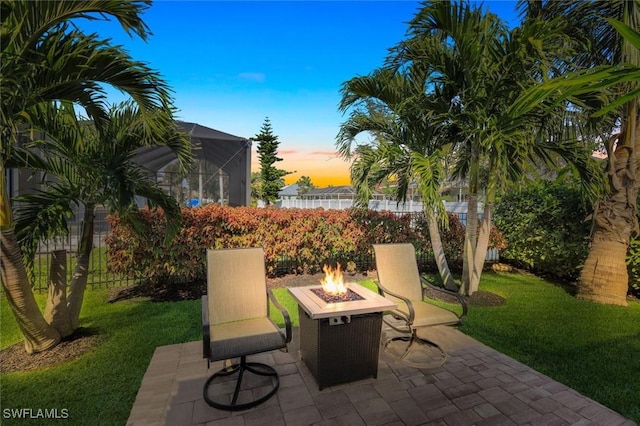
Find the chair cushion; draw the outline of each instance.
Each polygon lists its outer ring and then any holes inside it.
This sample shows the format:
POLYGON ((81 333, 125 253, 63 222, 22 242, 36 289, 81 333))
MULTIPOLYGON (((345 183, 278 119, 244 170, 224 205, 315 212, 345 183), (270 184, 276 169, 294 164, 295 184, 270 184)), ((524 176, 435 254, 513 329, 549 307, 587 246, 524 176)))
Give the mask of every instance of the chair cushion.
POLYGON ((281 348, 286 347, 286 341, 285 334, 267 318, 254 318, 254 319, 211 325, 210 330, 211 341, 210 345, 211 349, 211 360, 219 360, 268 351, 281 348))
POLYGON ((447 325, 456 324, 459 322, 459 318, 452 312, 446 309, 421 301, 416 301, 412 301, 415 313, 415 317, 413 326, 416 327, 438 325, 447 325))

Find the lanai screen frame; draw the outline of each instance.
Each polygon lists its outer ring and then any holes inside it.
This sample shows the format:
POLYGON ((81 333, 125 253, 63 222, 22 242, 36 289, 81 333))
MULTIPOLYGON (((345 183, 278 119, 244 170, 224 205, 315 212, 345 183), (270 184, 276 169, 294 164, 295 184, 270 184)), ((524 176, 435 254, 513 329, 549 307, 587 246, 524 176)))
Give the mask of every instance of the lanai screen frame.
MULTIPOLYGON (((203 159, 213 164, 224 171, 229 177, 229 206, 250 206, 251 186, 251 140, 226 133, 196 123, 179 121, 176 123, 180 129, 185 132, 191 143, 193 156, 195 160, 203 159)), ((175 154, 166 147, 149 147, 138 149, 135 160, 154 174, 176 159, 175 154)))

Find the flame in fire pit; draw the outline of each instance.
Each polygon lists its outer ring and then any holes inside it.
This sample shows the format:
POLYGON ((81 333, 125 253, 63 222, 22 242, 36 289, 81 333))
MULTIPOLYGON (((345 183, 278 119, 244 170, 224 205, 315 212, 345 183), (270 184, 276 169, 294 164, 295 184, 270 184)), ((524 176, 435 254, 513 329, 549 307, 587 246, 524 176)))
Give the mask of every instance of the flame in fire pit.
POLYGON ((332 268, 331 266, 325 265, 323 266, 323 270, 325 273, 325 277, 321 282, 323 291, 330 295, 343 295, 347 293, 347 287, 344 281, 344 279, 339 262, 336 269, 332 268))

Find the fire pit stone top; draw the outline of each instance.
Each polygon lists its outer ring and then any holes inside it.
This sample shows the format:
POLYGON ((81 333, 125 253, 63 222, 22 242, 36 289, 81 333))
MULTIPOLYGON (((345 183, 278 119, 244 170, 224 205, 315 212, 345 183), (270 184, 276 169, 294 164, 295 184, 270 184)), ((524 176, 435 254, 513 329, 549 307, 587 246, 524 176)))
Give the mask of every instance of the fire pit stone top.
POLYGON ((330 303, 326 302, 314 293, 313 289, 322 289, 321 285, 301 287, 293 287, 288 289, 301 308, 313 319, 318 319, 349 315, 355 315, 386 311, 391 309, 398 308, 396 304, 376 293, 355 283, 350 283, 348 288, 362 297, 362 300, 353 300, 330 303))

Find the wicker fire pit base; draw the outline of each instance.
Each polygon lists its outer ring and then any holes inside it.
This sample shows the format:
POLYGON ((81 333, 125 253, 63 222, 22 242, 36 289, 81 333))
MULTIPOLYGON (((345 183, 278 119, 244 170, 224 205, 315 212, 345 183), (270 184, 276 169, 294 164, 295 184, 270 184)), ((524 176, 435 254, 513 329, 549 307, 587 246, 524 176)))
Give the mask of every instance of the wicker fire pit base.
POLYGON ((299 305, 300 353, 301 357, 318 383, 320 391, 326 387, 377 376, 378 360, 382 321, 382 312, 357 315, 351 315, 348 321, 341 321, 337 324, 332 318, 312 319, 299 305))

